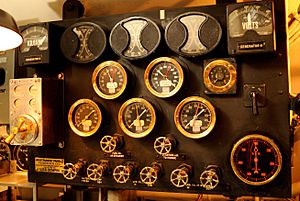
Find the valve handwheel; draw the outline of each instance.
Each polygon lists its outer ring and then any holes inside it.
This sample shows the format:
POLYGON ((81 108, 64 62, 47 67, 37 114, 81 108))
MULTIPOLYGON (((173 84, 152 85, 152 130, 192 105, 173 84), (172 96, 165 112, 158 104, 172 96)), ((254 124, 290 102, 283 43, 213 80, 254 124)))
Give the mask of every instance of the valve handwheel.
POLYGON ((140 178, 143 183, 149 186, 152 186, 156 181, 158 177, 158 172, 159 170, 152 167, 147 166, 143 168, 140 173, 140 178))
POLYGON ((114 180, 118 183, 125 183, 129 180, 132 170, 130 167, 122 165, 120 165, 116 167, 113 172, 113 176, 114 180))
POLYGON ((117 145, 117 141, 115 137, 108 135, 107 135, 103 137, 100 142, 100 146, 102 150, 106 153, 110 153, 114 151, 116 149, 117 145))
POLYGON ((98 164, 92 163, 94 164, 89 165, 87 169, 87 174, 88 178, 92 180, 92 181, 96 181, 100 179, 102 177, 104 170, 103 166, 98 164))
POLYGON ((181 188, 187 185, 187 184, 189 180, 189 175, 187 170, 185 169, 187 168, 181 168, 173 170, 170 176, 170 180, 172 184, 176 187, 181 188))
POLYGON ((64 178, 68 179, 69 180, 73 180, 76 176, 78 172, 78 170, 76 169, 74 164, 70 163, 66 163, 63 168, 63 174, 64 178))
POLYGON ((206 170, 201 174, 200 179, 201 186, 207 190, 211 190, 215 188, 219 183, 219 179, 218 175, 214 169, 209 169, 211 170, 206 170))
POLYGON ((154 148, 157 153, 161 155, 167 154, 171 151, 172 147, 172 144, 170 139, 166 137, 160 137, 156 138, 156 139, 154 143, 154 148))

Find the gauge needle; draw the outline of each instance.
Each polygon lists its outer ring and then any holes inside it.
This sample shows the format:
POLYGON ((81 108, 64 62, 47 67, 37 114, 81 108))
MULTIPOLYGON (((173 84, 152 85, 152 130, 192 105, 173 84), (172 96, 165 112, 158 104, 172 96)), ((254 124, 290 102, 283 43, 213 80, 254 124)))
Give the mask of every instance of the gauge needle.
MULTIPOLYGON (((190 124, 192 127, 195 121, 198 117, 198 116, 204 112, 205 110, 206 109, 202 109, 199 113, 196 113, 195 114, 192 119, 193 120, 189 121, 189 123, 185 125, 185 129, 187 129, 187 128, 190 124)), ((196 111, 197 112, 198 108, 198 106, 196 111)))
POLYGON ((171 85, 174 87, 176 87, 176 84, 172 83, 173 82, 169 80, 166 75, 165 75, 159 70, 156 71, 167 80, 170 81, 171 85))
POLYGON ((170 67, 169 65, 167 71, 165 75, 165 79, 168 79, 168 74, 171 69, 171 65, 170 67))
POLYGON ((258 156, 257 158, 258 153, 258 149, 256 145, 255 144, 254 152, 255 156, 254 159, 255 167, 254 174, 258 174, 259 173, 258 170, 258 156))
MULTIPOLYGON (((141 120, 139 120, 142 115, 148 110, 144 109, 142 113, 138 115, 138 111, 137 114, 137 118, 134 120, 139 121, 141 120)), ((130 129, 134 124, 134 122, 132 122, 129 126, 130 129)))
POLYGON ((108 69, 106 69, 106 71, 109 77, 111 83, 112 81, 113 83, 113 78, 112 78, 108 69))
POLYGON ((85 116, 83 120, 77 124, 76 125, 77 128, 79 126, 86 121, 95 111, 96 110, 92 110, 89 114, 85 116))
POLYGON ((41 46, 45 40, 47 36, 42 36, 44 37, 40 39, 39 42, 38 46, 41 46))

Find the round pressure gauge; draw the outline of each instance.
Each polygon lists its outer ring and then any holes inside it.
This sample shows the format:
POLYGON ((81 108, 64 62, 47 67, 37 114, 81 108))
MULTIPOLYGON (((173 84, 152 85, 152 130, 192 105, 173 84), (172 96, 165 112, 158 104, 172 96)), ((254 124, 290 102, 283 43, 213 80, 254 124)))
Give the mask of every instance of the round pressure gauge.
POLYGON ((96 103, 89 99, 81 99, 77 101, 71 106, 71 107, 68 114, 68 120, 71 130, 78 135, 83 137, 87 137, 93 135, 99 128, 101 124, 102 118, 102 114, 100 109, 96 103))
POLYGON ((124 133, 125 133, 131 137, 136 138, 140 138, 144 137, 150 133, 153 129, 156 121, 156 115, 154 107, 146 100, 142 98, 133 98, 128 100, 121 106, 121 107, 118 114, 118 121, 120 126, 124 133))
POLYGON ((17 164, 16 164, 19 170, 28 170, 28 153, 29 155, 28 151, 29 151, 27 146, 19 145, 18 145, 14 147, 13 152, 13 159, 16 160, 17 164))
POLYGON ((112 61, 106 61, 97 66, 93 73, 92 78, 92 84, 95 91, 99 96, 105 99, 114 99, 120 96, 124 91, 127 85, 127 74, 125 70, 120 63, 119 63, 112 61))
POLYGON ((190 97, 186 98, 179 103, 176 108, 174 114, 174 121, 177 128, 184 136, 194 139, 198 139, 207 136, 211 132, 214 127, 216 120, 216 116, 214 108, 212 104, 207 100, 201 97, 195 96, 190 97))
POLYGON ((203 55, 213 50, 218 44, 221 38, 222 32, 221 26, 217 20, 211 16, 205 13, 197 12, 189 12, 180 15, 175 18, 170 22, 166 28, 165 35, 166 42, 170 49, 179 54, 185 56, 190 56, 190 57, 203 55))
POLYGON ((257 186, 266 184, 272 181, 279 173, 281 169, 282 165, 282 156, 280 151, 277 145, 269 138, 265 136, 257 134, 252 134, 244 137, 239 140, 234 146, 231 152, 230 160, 232 168, 236 176, 242 181, 247 184, 257 186))
POLYGON ((140 59, 146 57, 156 50, 160 42, 161 36, 160 31, 157 25, 151 20, 147 18, 139 16, 135 16, 137 17, 132 17, 124 19, 115 25, 111 32, 109 41, 112 48, 114 52, 120 56, 131 60, 140 59))
POLYGON ((106 36, 104 31, 98 24, 91 22, 78 22, 68 27, 63 34, 61 38, 60 44, 61 46, 61 50, 64 56, 71 61, 77 63, 87 63, 96 60, 103 52, 106 46, 106 36))
POLYGON ((226 93, 233 93, 236 91, 232 89, 234 88, 236 84, 237 76, 236 68, 234 63, 224 59, 218 59, 207 62, 205 65, 203 73, 203 78, 205 86, 211 93, 217 93, 215 94, 226 93))

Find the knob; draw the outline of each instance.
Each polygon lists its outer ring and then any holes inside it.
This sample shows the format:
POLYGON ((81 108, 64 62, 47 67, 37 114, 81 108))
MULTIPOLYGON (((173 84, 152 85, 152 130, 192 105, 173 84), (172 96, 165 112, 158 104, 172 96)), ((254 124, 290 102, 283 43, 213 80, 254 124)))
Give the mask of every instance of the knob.
POLYGON ((158 163, 154 163, 150 166, 147 166, 143 168, 140 172, 140 178, 143 183, 150 187, 156 182, 160 174, 162 169, 162 165, 158 163))
POLYGON ((211 190, 215 188, 219 183, 219 177, 215 168, 209 168, 202 172, 201 177, 200 175, 200 180, 201 186, 207 190, 211 190))
POLYGON ((176 143, 175 144, 175 139, 170 138, 172 137, 166 137, 162 136, 157 138, 156 139, 154 143, 154 148, 157 153, 161 155, 168 154, 174 147, 176 143))
POLYGON ((66 163, 63 168, 63 174, 64 178, 68 179, 69 180, 73 180, 77 175, 80 170, 84 167, 86 163, 87 162, 82 159, 79 159, 77 163, 74 164, 70 163, 66 163))
POLYGON ((90 180, 95 181, 96 181, 102 178, 102 177, 108 170, 108 163, 107 161, 103 161, 99 164, 93 163, 88 166, 87 171, 87 175, 90 180))
POLYGON ((113 171, 113 176, 114 180, 118 183, 122 183, 123 184, 127 182, 131 176, 135 167, 134 168, 134 164, 130 163, 126 164, 128 165, 120 165, 116 167, 115 168, 113 171))
POLYGON ((121 147, 123 141, 122 136, 118 135, 112 135, 114 136, 106 135, 100 140, 100 144, 101 150, 105 152, 106 153, 110 153, 114 151, 119 148, 120 148, 120 145, 121 147))
POLYGON ((186 186, 189 180, 189 177, 191 173, 192 167, 189 165, 186 164, 182 164, 179 166, 174 170, 172 172, 170 176, 170 182, 176 187, 181 188, 186 186))

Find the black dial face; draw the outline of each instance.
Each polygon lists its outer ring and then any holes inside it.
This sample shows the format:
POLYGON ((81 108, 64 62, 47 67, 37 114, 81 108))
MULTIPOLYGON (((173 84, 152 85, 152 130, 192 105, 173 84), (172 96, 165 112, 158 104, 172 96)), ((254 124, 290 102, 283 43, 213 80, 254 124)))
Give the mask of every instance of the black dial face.
POLYGON ((89 136, 93 134, 97 131, 100 126, 102 119, 101 111, 100 110, 96 103, 88 99, 83 99, 76 101, 71 107, 69 111, 69 123, 72 130, 77 134, 83 137, 85 137, 89 136))
POLYGON ((216 117, 214 109, 210 102, 200 97, 189 97, 185 99, 179 103, 175 110, 174 119, 176 126, 181 133, 187 137, 196 139, 204 137, 209 134, 215 125, 216 117))
POLYGON ((206 87, 210 92, 217 93, 225 93, 229 91, 230 89, 233 94, 232 88, 235 86, 237 77, 237 73, 234 64, 226 60, 218 59, 219 60, 214 60, 208 63, 205 67, 203 73, 203 77, 204 83, 206 87))
POLYGON ((125 102, 120 109, 119 114, 119 122, 122 129, 126 134, 130 136, 135 138, 139 138, 143 137, 147 135, 151 132, 154 127, 156 119, 155 111, 153 107, 149 102, 144 99, 138 98, 134 98, 125 102))
POLYGON ((143 58, 151 54, 158 46, 161 38, 160 31, 157 25, 151 20, 147 18, 141 17, 131 17, 123 20, 116 24, 112 30, 110 36, 110 44, 113 50, 119 55, 128 59, 133 60, 143 58))
POLYGON ((229 22, 229 33, 230 37, 242 37, 246 32, 251 30, 256 32, 259 35, 269 35, 273 33, 273 27, 272 10, 269 8, 259 4, 249 4, 251 5, 246 5, 239 8, 230 13, 228 18, 229 22))
POLYGON ((231 165, 233 169, 236 176, 244 182, 250 185, 261 185, 266 184, 273 180, 277 176, 280 171, 282 164, 282 157, 278 147, 272 140, 264 136, 253 134, 255 135, 250 135, 243 138, 237 142, 234 147, 231 154, 231 165))
POLYGON ((20 45, 20 50, 22 53, 27 52, 29 52, 32 47, 36 47, 39 51, 43 51, 48 50, 48 31, 45 27, 39 26, 32 26, 21 32, 21 33, 23 37, 23 42, 21 46, 20 45))
POLYGON ((161 57, 161 58, 156 59, 149 64, 146 70, 144 75, 144 79, 147 89, 154 95, 160 97, 169 97, 173 95, 178 92, 181 87, 183 83, 184 78, 183 71, 181 67, 177 61, 173 59, 165 57, 161 57))
POLYGON ((28 147, 20 145, 21 146, 15 146, 13 150, 13 158, 15 159, 17 163, 17 167, 21 170, 28 170, 28 147))
POLYGON ((106 44, 106 37, 104 32, 102 28, 98 25, 94 23, 90 22, 79 22, 67 28, 63 34, 61 40, 61 50, 66 58, 73 62, 80 63, 87 63, 93 61, 99 57, 103 52, 105 48, 106 44))
POLYGON ((92 78, 92 82, 95 92, 101 97, 107 99, 113 99, 119 97, 124 91, 126 87, 127 83, 127 75, 125 70, 122 66, 122 65, 116 62, 112 61, 107 61, 102 63, 94 70, 94 72, 92 78))

